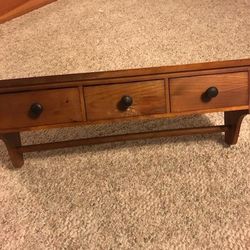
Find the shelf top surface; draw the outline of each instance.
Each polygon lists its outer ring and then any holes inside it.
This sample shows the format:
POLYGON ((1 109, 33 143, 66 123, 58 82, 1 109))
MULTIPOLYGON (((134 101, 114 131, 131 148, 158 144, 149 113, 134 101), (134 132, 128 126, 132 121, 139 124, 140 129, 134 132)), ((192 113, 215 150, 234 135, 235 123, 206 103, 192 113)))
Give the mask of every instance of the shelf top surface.
POLYGON ((250 58, 250 0, 227 1, 215 0, 173 0, 169 1, 161 0, 152 1, 148 0, 108 1, 103 0, 83 1, 71 1, 61 0, 0 25, 0 79, 6 79, 53 75, 120 70, 125 69, 187 64, 205 62, 231 60, 250 58))

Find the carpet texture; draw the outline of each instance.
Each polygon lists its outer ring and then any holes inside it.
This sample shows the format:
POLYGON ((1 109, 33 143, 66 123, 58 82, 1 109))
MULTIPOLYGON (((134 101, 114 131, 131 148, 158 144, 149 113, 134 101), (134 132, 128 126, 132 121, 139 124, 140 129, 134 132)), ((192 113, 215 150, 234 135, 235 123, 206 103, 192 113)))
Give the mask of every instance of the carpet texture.
MULTIPOLYGON (((238 144, 228 148, 223 141, 223 135, 213 135, 155 139, 100 145, 25 154, 25 166, 18 170, 9 169, 10 164, 6 150, 1 141, 0 146, 0 249, 201 249, 250 249, 250 172, 250 116, 243 123, 238 144)), ((210 1, 187 0, 151 1, 147 0, 109 1, 104 0, 84 1, 76 0, 72 1, 60 0, 47 6, 6 23, 0 26, 0 79, 45 75, 121 69, 246 58, 250 58, 250 1, 244 0, 228 1, 224 0, 210 1)), ((219 124, 223 123, 223 113, 152 121, 128 122, 121 124, 110 124, 39 131, 34 133, 26 132, 22 134, 22 143, 40 142, 159 129, 219 124)))

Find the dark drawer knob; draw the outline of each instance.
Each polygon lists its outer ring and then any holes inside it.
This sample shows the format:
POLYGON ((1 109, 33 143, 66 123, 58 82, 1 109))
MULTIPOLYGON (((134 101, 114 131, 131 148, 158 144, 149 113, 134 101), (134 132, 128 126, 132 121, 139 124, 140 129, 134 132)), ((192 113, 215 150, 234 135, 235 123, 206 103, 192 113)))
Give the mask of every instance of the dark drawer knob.
POLYGON ((133 100, 131 96, 126 96, 128 95, 124 96, 123 96, 120 101, 119 105, 119 109, 121 110, 125 110, 129 108, 133 103, 133 100))
POLYGON ((32 118, 38 118, 41 114, 43 111, 43 107, 42 105, 38 103, 35 103, 31 105, 29 112, 29 116, 32 118))
POLYGON ((216 97, 219 93, 218 89, 215 87, 209 87, 205 92, 202 97, 203 100, 206 101, 206 102, 211 100, 211 99, 216 97))

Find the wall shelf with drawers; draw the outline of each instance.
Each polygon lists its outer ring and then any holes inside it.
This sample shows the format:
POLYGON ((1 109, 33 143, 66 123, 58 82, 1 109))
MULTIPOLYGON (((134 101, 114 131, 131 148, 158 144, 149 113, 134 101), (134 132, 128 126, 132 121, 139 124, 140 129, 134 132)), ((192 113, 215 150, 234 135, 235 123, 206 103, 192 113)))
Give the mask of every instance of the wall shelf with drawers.
POLYGON ((142 139, 156 137, 225 132, 225 142, 230 145, 237 143, 242 118, 249 113, 250 105, 249 77, 250 73, 250 59, 239 60, 163 67, 104 72, 38 77, 22 79, 0 80, 0 128, 1 138, 5 143, 14 166, 19 167, 23 165, 23 153, 33 151, 117 141, 142 139), (65 141, 33 145, 21 145, 20 132, 30 130, 46 129, 59 127, 111 122, 120 122, 127 120, 166 118, 184 115, 210 112, 225 112, 225 124, 217 126, 180 129, 149 132, 65 141))

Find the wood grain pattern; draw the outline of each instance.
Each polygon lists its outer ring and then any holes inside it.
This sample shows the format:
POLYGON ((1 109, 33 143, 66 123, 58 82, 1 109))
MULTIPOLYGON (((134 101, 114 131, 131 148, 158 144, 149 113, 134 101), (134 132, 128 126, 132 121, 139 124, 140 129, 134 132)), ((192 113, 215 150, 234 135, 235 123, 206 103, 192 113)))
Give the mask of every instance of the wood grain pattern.
POLYGON ((176 78, 170 80, 171 109, 171 112, 180 112, 196 110, 201 110, 228 107, 233 106, 237 106, 248 105, 249 96, 248 93, 248 72, 240 72, 238 73, 234 73, 211 75, 190 77, 176 78), (202 100, 202 95, 208 88, 213 86, 218 88, 219 92, 219 95, 208 102, 202 100))
POLYGON ((164 79, 165 88, 165 92, 166 108, 166 112, 169 113, 171 112, 170 106, 171 108, 170 97, 170 88, 169 79, 167 78, 164 79))
POLYGON ((186 135, 205 133, 225 132, 225 141, 230 145, 236 143, 238 138, 242 119, 250 111, 250 59, 241 60, 165 67, 108 72, 101 72, 56 76, 38 77, 23 79, 4 80, 0 81, 0 127, 1 137, 5 142, 14 166, 21 166, 23 162, 22 153, 37 150, 44 150, 65 147, 118 141, 143 139, 156 137, 186 135), (34 130, 61 127, 112 122, 122 122, 126 120, 151 119, 167 118, 186 115, 201 114, 212 112, 225 112, 225 125, 199 128, 180 129, 168 131, 153 131, 142 133, 83 139, 60 142, 21 146, 19 131, 34 130), (207 103, 200 99, 203 93, 211 86, 217 87, 220 94, 207 103), (41 115, 35 119, 29 117, 30 106, 34 103, 41 103, 44 109, 41 115), (123 111, 118 104, 124 95, 132 97, 133 105, 123 111))
POLYGON ((49 90, 31 92, 4 94, 0 95, 0 129, 9 128, 16 128, 34 126, 50 124, 65 123, 69 122, 82 121, 81 110, 81 104, 78 89, 72 88, 67 89, 49 90), (36 119, 30 118, 29 113, 30 108, 33 103, 40 103, 43 107, 43 111, 41 115, 36 119))
POLYGON ((0 0, 0 23, 1 23, 5 22, 14 18, 22 15, 35 9, 39 8, 56 0, 0 0))
POLYGON ((26 78, 14 79, 0 80, 0 92, 2 88, 8 88, 12 87, 19 88, 23 86, 47 85, 48 88, 51 85, 55 85, 58 87, 70 86, 70 84, 77 84, 77 86, 82 85, 85 83, 88 85, 109 84, 115 81, 117 83, 120 79, 124 82, 150 80, 153 78, 158 79, 162 79, 170 77, 172 78, 177 76, 174 74, 178 74, 178 76, 185 75, 196 74, 200 75, 207 74, 211 74, 219 72, 231 71, 235 71, 239 70, 243 71, 247 71, 250 64, 250 59, 243 59, 239 60, 221 61, 215 62, 201 63, 181 65, 169 66, 134 69, 100 72, 61 75, 47 76, 26 78), (135 78, 133 80, 129 78, 135 78), (212 72, 215 70, 217 72, 212 72), (135 77, 138 79, 136 81, 135 77))
POLYGON ((83 89, 82 87, 78 87, 80 101, 80 105, 82 117, 83 122, 84 121, 86 121, 86 116, 85 105, 84 96, 83 89))
POLYGON ((33 84, 32 81, 27 80, 23 79, 5 80, 0 80, 0 93, 5 93, 12 92, 14 88, 15 92, 21 92, 29 90, 33 90, 52 89, 67 87, 93 86, 100 85, 105 85, 121 83, 125 84, 129 82, 149 81, 154 80, 163 80, 167 78, 171 79, 172 78, 182 77, 199 76, 217 74, 227 73, 244 72, 248 71, 250 69, 247 67, 235 67, 231 68, 220 69, 208 70, 202 70, 172 73, 156 74, 147 75, 139 76, 127 76, 116 78, 93 79, 89 79, 78 81, 66 81, 67 80, 68 75, 64 75, 65 81, 58 82, 50 82, 33 84))
POLYGON ((176 113, 168 113, 156 114, 137 116, 128 117, 114 118, 102 120, 87 121, 71 122, 52 124, 40 125, 25 127, 14 128, 0 129, 0 133, 5 133, 28 131, 34 131, 44 129, 60 128, 69 127, 78 127, 86 125, 104 124, 119 123, 131 121, 142 120, 150 120, 163 119, 174 118, 182 116, 197 115, 206 113, 221 112, 231 111, 244 110, 249 109, 249 105, 243 105, 245 106, 230 107, 213 109, 203 110, 191 111, 176 113))
POLYGON ((84 88, 86 106, 87 120, 97 120, 135 116, 154 114, 162 113, 166 112, 165 99, 164 85, 164 81, 158 80, 160 81, 151 81, 141 82, 122 84, 115 84, 100 86, 93 86, 84 88), (124 111, 119 110, 119 103, 121 98, 126 95, 133 97, 133 103, 131 107, 124 111))

